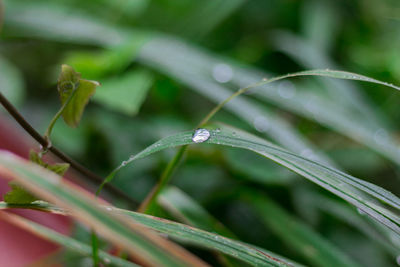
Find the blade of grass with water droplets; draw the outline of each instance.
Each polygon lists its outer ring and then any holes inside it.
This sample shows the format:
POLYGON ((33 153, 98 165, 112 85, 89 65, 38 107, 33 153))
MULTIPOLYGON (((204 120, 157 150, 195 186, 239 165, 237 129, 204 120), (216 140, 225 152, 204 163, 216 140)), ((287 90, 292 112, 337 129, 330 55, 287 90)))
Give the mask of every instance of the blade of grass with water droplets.
MULTIPOLYGON (((250 66, 244 66, 231 60, 221 58, 177 39, 160 36, 152 40, 143 47, 139 57, 141 62, 166 74, 177 78, 196 91, 212 100, 222 101, 226 98, 218 98, 218 92, 222 93, 225 88, 215 82, 210 75, 214 66, 224 61, 232 70, 233 74, 231 82, 244 88, 251 84, 258 84, 264 77, 272 76, 250 66), (169 53, 160 53, 166 49, 169 53)), ((281 97, 274 84, 266 86, 262 81, 260 90, 254 91, 257 97, 286 109, 294 113, 308 118, 322 124, 367 146, 396 163, 400 165, 400 152, 397 144, 384 127, 372 122, 369 118, 358 116, 352 110, 314 94, 307 93, 305 86, 296 86, 295 97, 287 98, 281 97)), ((398 90, 400 87, 361 75, 342 71, 320 70, 312 70, 294 74, 315 76, 364 81, 389 86, 398 90)), ((308 148, 300 150, 293 150, 301 144, 301 138, 286 138, 285 132, 276 120, 272 120, 278 127, 272 127, 266 133, 290 150, 300 153, 308 148), (300 144, 293 147, 293 143, 300 144)), ((247 112, 247 108, 238 107, 234 108, 229 102, 225 107, 245 120, 246 113, 251 113, 251 109, 247 112)), ((259 114, 270 120, 269 113, 264 112, 259 114)), ((327 157, 319 156, 325 163, 327 157)), ((317 151, 308 144, 312 151, 317 151)), ((296 133, 291 136, 296 137, 296 133)))
MULTIPOLYGON (((211 131, 211 136, 205 143, 229 146, 245 149, 252 151, 268 158, 295 172, 347 201, 400 235, 400 219, 398 215, 382 204, 383 203, 400 211, 400 199, 388 191, 377 186, 311 160, 301 157, 258 137, 231 127, 225 126, 220 127, 224 130, 216 131, 211 131)), ((176 134, 172 136, 164 138, 150 146, 134 156, 132 160, 139 159, 166 148, 185 145, 192 144, 192 139, 193 131, 189 131, 176 134)))

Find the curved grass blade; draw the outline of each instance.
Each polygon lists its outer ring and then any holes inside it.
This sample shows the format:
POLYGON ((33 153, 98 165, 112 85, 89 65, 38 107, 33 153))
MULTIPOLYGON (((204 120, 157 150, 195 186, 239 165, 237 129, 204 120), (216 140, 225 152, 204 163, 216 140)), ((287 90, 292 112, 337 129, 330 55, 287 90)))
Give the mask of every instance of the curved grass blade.
MULTIPOLYGON (((284 266, 301 267, 301 265, 265 250, 256 248, 251 245, 224 237, 217 234, 208 232, 179 223, 153 216, 112 207, 108 206, 104 206, 111 214, 123 214, 134 220, 136 223, 140 223, 161 233, 166 234, 170 237, 178 241, 186 244, 190 244, 210 249, 226 254, 246 262, 253 266, 284 266)), ((46 203, 37 203, 18 205, 10 205, 0 201, 0 209, 15 208, 32 208, 36 205, 38 210, 60 213, 60 208, 55 207, 46 203)))
MULTIPOLYGON (((226 89, 214 81, 211 74, 214 67, 223 62, 232 70, 233 74, 231 82, 244 88, 261 80, 265 77, 271 75, 249 66, 243 66, 236 62, 221 58, 208 52, 197 49, 189 44, 172 38, 164 37, 156 37, 144 46, 140 54, 139 59, 142 63, 180 80, 193 89, 214 101, 221 101, 225 99, 218 99, 218 92, 226 89), (169 53, 162 53, 166 49, 169 53)), ((397 143, 386 128, 367 117, 357 113, 354 109, 347 108, 342 105, 308 92, 304 86, 295 86, 295 97, 288 98, 280 96, 277 86, 263 84, 261 90, 255 92, 257 97, 304 117, 311 119, 355 140, 369 147, 395 163, 400 164, 400 152, 397 148, 397 143)), ((293 151, 301 154, 301 151, 294 149, 289 145, 297 142, 291 142, 289 138, 285 138, 285 133, 280 125, 265 112, 259 117, 271 122, 271 127, 265 132, 280 144, 293 151), (283 138, 277 137, 280 132, 283 138), (275 124, 278 124, 276 129, 275 124)), ((314 74, 321 77, 326 77, 365 81, 385 85, 399 90, 399 87, 361 75, 345 72, 339 72, 327 70, 317 70, 314 74)), ((235 111, 229 102, 226 107, 242 119, 248 112, 246 107, 237 106, 235 111)), ((279 84, 283 92, 288 88, 282 84, 279 84)), ((314 153, 323 160, 327 161, 320 154, 314 153)), ((310 75, 312 71, 308 71, 303 75, 310 75)), ((344 80, 333 79, 332 81, 340 82, 344 80)), ((312 152, 317 150, 308 145, 312 152)), ((254 121, 249 121, 252 125, 254 121)), ((302 140, 298 138, 293 140, 302 140)))
MULTIPOLYGON (((303 66, 308 69, 324 68, 337 69, 341 68, 332 62, 326 54, 311 43, 304 40, 299 36, 283 31, 273 31, 271 37, 272 45, 278 50, 286 54, 303 66)), ((343 106, 344 103, 349 109, 361 112, 363 116, 372 122, 379 125, 386 120, 380 110, 369 101, 356 86, 345 81, 324 79, 320 79, 322 83, 333 97, 343 106)))
MULTIPOLYGON (((38 236, 48 240, 52 242, 62 246, 65 248, 78 253, 82 255, 90 257, 92 253, 92 248, 88 245, 77 240, 61 234, 53 230, 36 223, 20 216, 10 213, 0 212, 0 218, 4 219, 15 225, 20 227, 38 236)), ((100 260, 105 263, 120 267, 136 267, 140 266, 133 263, 112 255, 100 250, 98 255, 100 260)))
POLYGON ((60 181, 56 175, 38 166, 20 158, 9 152, 4 151, 0 151, 0 173, 4 174, 15 179, 23 186, 35 194, 60 206, 67 209, 71 215, 80 221, 88 225, 105 238, 123 248, 135 257, 140 262, 152 266, 207 266, 206 264, 180 247, 156 235, 146 228, 131 221, 124 216, 113 215, 107 210, 99 208, 97 202, 66 181, 60 181))
MULTIPOLYGON (((400 219, 398 215, 393 212, 389 206, 400 212, 400 199, 388 191, 380 187, 359 179, 327 166, 292 153, 267 141, 242 131, 226 126, 220 127, 224 130, 211 130, 211 136, 205 143, 228 146, 245 149, 252 151, 266 157, 306 178, 347 201, 381 223, 387 226, 398 234, 400 234, 400 219)), ((189 131, 180 133, 164 138, 145 149, 141 152, 131 157, 125 164, 167 148, 191 144, 193 143, 192 138, 193 132, 189 131)))
POLYGON ((308 260, 309 264, 317 266, 359 266, 344 253, 305 224, 293 217, 289 215, 286 211, 262 194, 254 190, 246 189, 241 191, 240 198, 249 204, 251 208, 265 225, 290 247, 295 250, 308 260))
MULTIPOLYGON (((309 151, 315 158, 331 166, 337 166, 328 157, 321 152, 312 144, 299 134, 298 131, 279 115, 271 111, 252 100, 240 96, 226 103, 224 108, 241 119, 260 132, 269 136, 278 143, 291 150, 300 154, 304 151, 309 151)), ((175 77, 191 89, 202 95, 212 101, 218 104, 230 97, 232 93, 230 90, 224 87, 206 79, 201 79, 192 72, 178 66, 169 60, 165 60, 153 53, 157 46, 152 47, 150 51, 145 52, 147 45, 139 58, 142 63, 160 71, 170 76, 175 77), (146 59, 141 60, 142 56, 146 59)))

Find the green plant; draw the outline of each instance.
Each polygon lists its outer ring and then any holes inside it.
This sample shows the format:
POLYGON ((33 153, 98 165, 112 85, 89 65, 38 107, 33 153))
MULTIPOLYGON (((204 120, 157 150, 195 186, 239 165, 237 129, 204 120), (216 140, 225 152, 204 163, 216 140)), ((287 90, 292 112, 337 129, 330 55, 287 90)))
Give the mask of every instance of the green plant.
MULTIPOLYGON (((185 32, 182 25, 171 20, 168 27, 174 30, 168 34, 147 30, 145 23, 127 15, 126 10, 113 2, 104 0, 104 6, 118 16, 105 19, 88 15, 85 11, 101 12, 89 0, 77 5, 82 13, 75 12, 76 5, 62 1, 56 3, 16 1, 6 1, 9 16, 5 18, 5 38, 33 38, 67 47, 57 85, 62 105, 41 136, 10 102, 18 104, 18 97, 5 91, 0 93, 0 102, 23 128, 42 145, 41 151, 31 153, 29 162, 5 151, 0 151, 0 174, 14 179, 11 190, 0 204, 0 217, 27 230, 92 260, 94 266, 208 266, 300 266, 304 264, 316 266, 390 266, 398 256, 400 245, 400 199, 379 180, 370 182, 360 178, 373 169, 373 175, 396 176, 386 165, 396 169, 400 162, 400 153, 390 120, 384 113, 360 94, 356 84, 370 85, 368 95, 390 94, 391 89, 400 90, 398 86, 355 73, 342 71, 325 57, 330 36, 315 42, 316 47, 297 37, 284 32, 272 32, 269 44, 309 70, 280 75, 265 73, 264 68, 250 62, 252 57, 257 58, 258 41, 242 44, 237 49, 247 49, 247 64, 209 51, 200 41, 195 46, 182 38, 195 39, 205 35, 215 41, 208 32, 231 12, 243 5, 245 1, 206 1, 205 6, 182 2, 180 7, 174 6, 168 14, 174 18, 179 9, 186 10, 181 22, 193 23, 193 31, 185 32), (84 230, 85 239, 78 236, 66 237, 24 218, 4 211, 12 208, 31 209, 69 216, 90 228, 84 230), (89 194, 60 177, 69 167, 81 173, 85 179, 96 182, 89 194), (214 108, 182 93, 179 87, 189 89, 216 104, 214 108), (90 97, 96 104, 88 106, 83 126, 72 130, 57 121, 61 115, 68 126, 77 127, 90 97), (42 156, 50 151, 66 162, 50 166, 42 156), (67 152, 84 161, 102 175, 96 175, 67 156, 67 152), (73 146, 85 138, 87 155, 74 154, 73 146), (202 12, 213 12, 212 19, 203 23, 195 23, 202 12), (138 113, 141 108, 147 110, 171 111, 167 115, 138 113), (82 77, 100 81, 103 85, 94 92, 99 83, 83 79, 74 69, 82 73, 82 77), (118 247, 119 255, 110 255, 110 245, 118 247), (140 31, 127 26, 135 23, 144 23, 140 31), (100 195, 110 200, 115 206, 98 199, 100 195), (215 7, 220 5, 227 7, 219 13, 215 7), (168 152, 170 148, 178 148, 174 156, 168 152), (153 101, 144 101, 149 93, 153 101), (318 69, 321 65, 331 69, 318 69), (72 50, 68 44, 76 44, 72 50)), ((317 10, 331 10, 324 4, 313 3, 309 16, 321 22, 320 27, 329 27, 329 17, 318 17, 317 10)), ((149 5, 148 12, 154 15, 160 6, 171 5, 141 0, 149 5)), ((140 10, 138 2, 133 10, 140 10)), ((308 29, 312 40, 313 31, 308 29)))

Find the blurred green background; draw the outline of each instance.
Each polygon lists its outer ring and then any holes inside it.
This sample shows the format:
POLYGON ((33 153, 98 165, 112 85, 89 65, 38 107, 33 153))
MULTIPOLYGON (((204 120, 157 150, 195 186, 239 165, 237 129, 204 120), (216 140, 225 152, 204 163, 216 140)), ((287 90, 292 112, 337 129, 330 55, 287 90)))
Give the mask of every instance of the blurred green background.
MULTIPOLYGON (((105 176, 125 159, 161 138, 176 132, 193 128, 209 110, 239 88, 275 75, 308 69, 326 68, 350 71, 400 85, 400 2, 396 0, 331 1, 325 0, 205 0, 201 1, 179 0, 69 0, 37 1, 8 0, 3 2, 0 54, 0 89, 36 129, 43 133, 59 106, 56 83, 61 64, 69 64, 82 73, 82 77, 99 81, 102 85, 88 106, 78 128, 70 129, 60 120, 54 129, 52 139, 57 147, 98 174, 105 176)), ((309 237, 316 235, 341 251, 362 266, 395 266, 399 246, 398 237, 379 227, 346 203, 291 172, 250 152, 202 145, 192 147, 173 179, 173 185, 190 197, 231 230, 240 240, 260 246, 307 265, 316 266, 329 266, 329 262, 318 262, 309 237), (272 207, 263 211, 253 209, 242 198, 248 190, 260 192, 270 200, 272 207), (307 227, 307 231, 300 227, 300 235, 290 231, 293 221, 307 227), (264 218, 261 213, 282 223, 278 226, 264 218)), ((229 104, 215 119, 255 133, 296 153, 334 166, 348 173, 379 185, 399 195, 400 191, 400 151, 398 130, 400 93, 390 88, 365 83, 316 78, 299 78, 279 82, 250 92, 229 104)), ((112 183, 138 201, 144 198, 174 154, 174 150, 167 150, 137 162, 123 170, 112 183)), ((171 207, 161 201, 160 215, 179 220, 171 207)), ((219 266, 206 251, 194 251, 219 266)))

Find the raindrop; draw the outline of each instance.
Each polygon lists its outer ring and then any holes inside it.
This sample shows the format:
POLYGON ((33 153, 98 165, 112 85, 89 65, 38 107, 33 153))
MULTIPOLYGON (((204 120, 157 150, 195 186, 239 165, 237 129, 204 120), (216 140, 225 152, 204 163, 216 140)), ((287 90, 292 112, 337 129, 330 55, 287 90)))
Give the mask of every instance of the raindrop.
POLYGON ((232 135, 235 136, 236 134, 235 130, 234 132, 233 130, 232 135))
POLYGON ((121 164, 121 166, 126 166, 128 162, 127 161, 123 161, 121 164))
POLYGON ((268 81, 268 78, 263 78, 262 80, 263 82, 268 81))
POLYGON ((229 65, 225 64, 216 64, 212 71, 212 75, 217 82, 224 83, 229 82, 233 77, 233 71, 231 67, 229 65))
POLYGON ((269 130, 270 126, 270 124, 268 120, 263 116, 258 116, 254 119, 253 124, 254 126, 257 131, 262 132, 267 132, 269 130))
POLYGON ((388 140, 389 136, 387 132, 387 131, 381 128, 382 129, 378 129, 374 134, 374 141, 379 144, 385 144, 388 140))
POLYGON ((111 263, 111 259, 104 257, 106 258, 103 258, 104 263, 109 264, 111 263))
POLYGON ((192 141, 196 143, 200 143, 204 142, 208 140, 210 136, 210 132, 206 129, 204 129, 200 128, 202 129, 197 129, 194 133, 192 137, 192 141))
POLYGON ((289 99, 294 97, 296 93, 296 89, 293 83, 289 81, 284 81, 280 83, 278 89, 278 93, 280 96, 281 97, 285 99, 289 99))
POLYGON ((397 256, 396 258, 396 262, 400 267, 400 256, 397 256))
POLYGON ((217 133, 221 132, 221 130, 222 129, 218 128, 216 129, 215 130, 216 134, 217 133))
POLYGON ((106 210, 111 211, 113 210, 113 208, 108 206, 107 205, 106 210))

